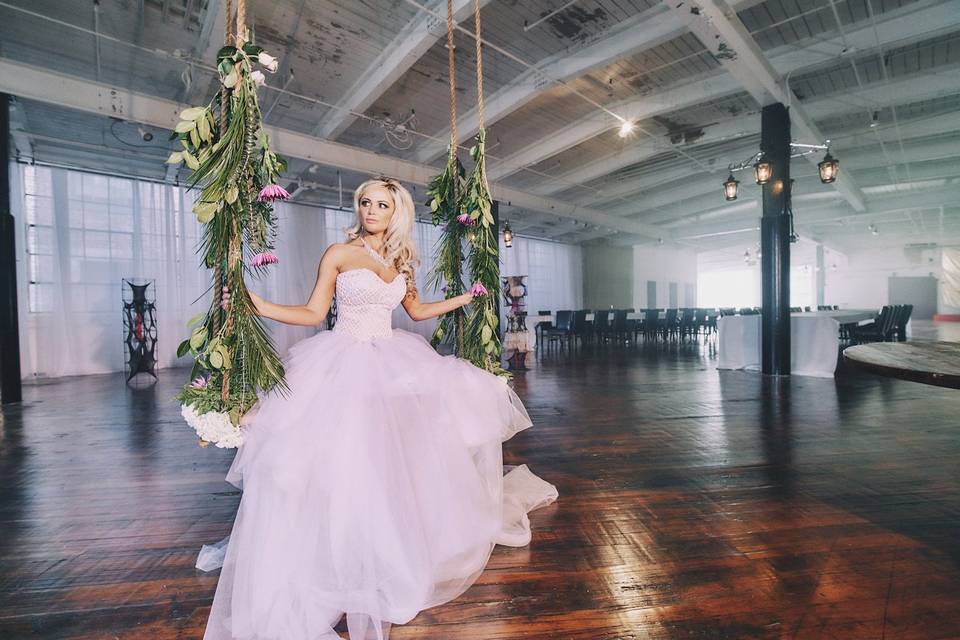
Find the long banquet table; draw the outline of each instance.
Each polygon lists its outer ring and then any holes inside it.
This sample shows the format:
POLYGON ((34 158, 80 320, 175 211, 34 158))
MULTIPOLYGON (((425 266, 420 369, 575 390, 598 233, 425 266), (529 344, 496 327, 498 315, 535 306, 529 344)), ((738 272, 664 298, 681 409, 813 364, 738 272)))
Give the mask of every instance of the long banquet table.
MULTIPOLYGON (((853 324, 872 319, 876 316, 876 310, 841 310, 791 314, 791 374, 821 377, 832 377, 836 369, 839 351, 839 328, 841 324, 853 324)), ((761 315, 737 315, 718 318, 718 369, 761 370, 761 315)))

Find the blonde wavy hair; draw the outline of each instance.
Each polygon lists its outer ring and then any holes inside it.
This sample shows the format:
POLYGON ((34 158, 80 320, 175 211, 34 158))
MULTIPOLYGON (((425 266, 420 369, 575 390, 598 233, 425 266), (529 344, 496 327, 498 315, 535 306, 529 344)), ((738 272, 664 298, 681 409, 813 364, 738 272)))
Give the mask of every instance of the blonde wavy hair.
POLYGON ((385 188, 393 195, 394 211, 384 234, 381 252, 386 260, 401 274, 405 275, 407 297, 416 293, 415 270, 421 263, 412 236, 415 218, 415 206, 410 192, 395 179, 385 176, 378 176, 364 182, 355 190, 353 200, 354 210, 357 217, 355 224, 346 231, 348 238, 353 241, 363 235, 363 229, 359 205, 363 193, 371 186, 380 186, 385 188))

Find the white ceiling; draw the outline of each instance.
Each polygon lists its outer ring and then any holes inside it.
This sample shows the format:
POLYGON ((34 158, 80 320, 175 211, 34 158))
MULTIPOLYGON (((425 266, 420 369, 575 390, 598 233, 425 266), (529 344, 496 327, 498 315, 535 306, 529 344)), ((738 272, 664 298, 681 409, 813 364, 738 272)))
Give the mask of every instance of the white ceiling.
MULTIPOLYGON (((851 250, 878 242, 867 226, 874 223, 901 244, 960 242, 960 0, 700 0, 697 17, 685 5, 647 0, 483 0, 484 90, 490 172, 505 215, 519 233, 563 241, 626 244, 663 240, 702 250, 755 243, 759 189, 742 173, 741 199, 728 205, 720 192, 728 167, 758 150, 760 102, 778 95, 790 103, 798 142, 815 135, 830 139, 842 166, 839 188, 820 184, 812 163, 794 160, 794 211, 800 235, 851 250), (625 139, 616 135, 620 117, 637 121, 637 131, 625 139), (719 33, 736 55, 718 56, 712 32, 719 33)), ((415 185, 442 163, 450 125, 444 21, 446 2, 435 0, 248 0, 256 41, 281 59, 280 70, 260 93, 269 127, 300 135, 285 150, 291 157, 289 179, 302 184, 298 199, 337 205, 340 183, 349 191, 366 173, 394 168, 415 185), (326 152, 321 158, 309 151, 311 138, 326 152)), ((143 113, 163 113, 169 103, 194 104, 209 100, 216 88, 210 62, 223 37, 221 0, 101 0, 100 5, 49 0, 6 0, 0 4, 0 61, 22 78, 0 77, 0 89, 20 94, 12 110, 14 151, 20 158, 176 181, 165 165, 168 120, 112 112, 111 91, 150 105, 143 113), (66 87, 52 73, 83 80, 98 101, 55 86, 38 88, 23 80, 66 87), (142 130, 155 133, 150 143, 141 138, 142 130)), ((460 141, 467 148, 477 123, 471 0, 454 0, 461 31, 455 33, 460 141)))

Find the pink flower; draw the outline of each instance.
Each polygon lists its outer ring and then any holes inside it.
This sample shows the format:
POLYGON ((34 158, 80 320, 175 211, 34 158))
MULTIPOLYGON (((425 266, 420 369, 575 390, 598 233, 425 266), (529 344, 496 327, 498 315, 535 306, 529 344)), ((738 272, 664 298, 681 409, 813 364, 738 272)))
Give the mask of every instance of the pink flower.
POLYGON ((470 289, 470 293, 475 297, 487 295, 488 291, 483 284, 479 282, 475 282, 470 289))
POLYGON ((273 253, 268 251, 256 254, 251 261, 251 266, 256 267, 262 267, 271 264, 275 264, 279 262, 279 258, 273 253))
POLYGON ((285 200, 289 199, 290 195, 283 187, 275 184, 265 185, 258 195, 258 200, 261 202, 270 202, 278 200, 285 200))
POLYGON ((196 389, 204 389, 207 385, 207 380, 204 376, 199 376, 190 383, 190 387, 196 389))
POLYGON ((265 76, 261 71, 257 70, 251 73, 251 77, 257 86, 265 86, 265 76))
POLYGON ((466 226, 475 226, 475 221, 471 218, 469 214, 461 214, 456 218, 460 223, 466 226))

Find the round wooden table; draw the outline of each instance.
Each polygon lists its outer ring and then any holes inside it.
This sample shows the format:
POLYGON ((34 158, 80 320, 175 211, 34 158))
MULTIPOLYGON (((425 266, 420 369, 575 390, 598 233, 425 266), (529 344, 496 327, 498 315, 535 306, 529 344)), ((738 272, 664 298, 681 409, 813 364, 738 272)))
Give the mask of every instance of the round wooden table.
POLYGON ((960 343, 952 342, 936 342, 871 343, 849 347, 843 353, 844 360, 859 368, 881 375, 938 386, 960 389, 960 343))

